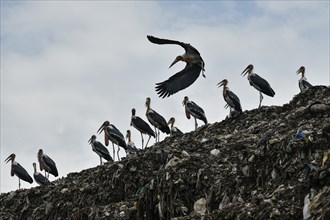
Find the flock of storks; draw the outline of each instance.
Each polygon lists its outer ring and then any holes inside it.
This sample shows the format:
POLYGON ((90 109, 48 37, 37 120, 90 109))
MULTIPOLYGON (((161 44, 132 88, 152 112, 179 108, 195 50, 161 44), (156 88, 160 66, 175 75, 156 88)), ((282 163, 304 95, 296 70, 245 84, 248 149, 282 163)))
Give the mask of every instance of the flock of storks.
MULTIPOLYGON (((179 45, 184 48, 185 53, 176 57, 176 58, 170 66, 171 67, 180 60, 186 63, 185 68, 163 82, 157 83, 155 88, 158 95, 162 98, 168 97, 188 87, 195 82, 201 72, 204 78, 205 64, 197 49, 189 44, 173 40, 162 39, 151 36, 147 36, 148 40, 155 44, 172 44, 179 45)), ((167 134, 173 135, 184 134, 179 129, 174 126, 175 120, 173 117, 167 122, 163 117, 150 107, 151 100, 148 96, 146 100, 146 116, 148 120, 154 127, 155 131, 150 127, 148 123, 138 116, 136 116, 136 110, 132 108, 131 125, 141 133, 142 147, 147 147, 150 138, 153 137, 159 142, 160 131, 167 134), (148 135, 149 138, 145 146, 144 144, 143 134, 148 135)), ((113 147, 113 157, 111 157, 107 148, 100 142, 96 140, 96 136, 92 135, 88 142, 92 145, 92 150, 100 156, 100 163, 102 166, 102 158, 108 161, 115 159, 115 149, 114 144, 118 145, 117 156, 119 161, 119 151, 121 146, 125 150, 128 155, 138 151, 131 139, 131 133, 128 129, 126 134, 127 144, 122 133, 112 124, 106 120, 97 131, 99 133, 104 132, 105 144, 107 147, 111 140, 113 147)), ((40 185, 45 185, 49 183, 49 172, 56 177, 58 173, 55 162, 40 149, 37 155, 41 171, 45 169, 45 176, 38 172, 35 163, 33 163, 34 171, 33 175, 36 182, 40 185)), ((250 64, 244 70, 241 75, 247 75, 250 85, 259 91, 260 95, 259 108, 263 99, 262 93, 272 97, 276 94, 268 82, 257 74, 253 72, 254 65, 250 64)), ((228 80, 224 78, 218 85, 219 87, 223 86, 223 96, 226 103, 226 107, 230 108, 229 117, 233 117, 242 112, 242 109, 239 98, 228 88, 228 80)), ((197 119, 201 120, 207 125, 207 119, 202 108, 185 96, 183 102, 187 119, 194 117, 195 121, 195 129, 197 129, 197 119)), ((12 154, 4 161, 8 163, 11 160, 11 176, 16 175, 19 179, 19 189, 20 187, 20 179, 30 183, 34 182, 28 173, 20 164, 15 161, 15 154, 12 154)), ((302 92, 313 86, 305 79, 305 67, 301 66, 297 72, 303 74, 299 81, 299 87, 302 92)))

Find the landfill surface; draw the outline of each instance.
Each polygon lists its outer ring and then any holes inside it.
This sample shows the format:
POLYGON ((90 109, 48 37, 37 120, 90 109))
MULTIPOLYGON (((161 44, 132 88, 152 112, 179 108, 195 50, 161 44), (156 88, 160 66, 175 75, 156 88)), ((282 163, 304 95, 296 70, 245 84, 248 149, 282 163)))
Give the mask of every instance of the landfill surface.
POLYGON ((166 137, 164 140, 134 154, 129 155, 118 162, 111 162, 76 173, 70 173, 66 177, 55 180, 50 185, 0 194, 0 215, 2 220, 7 219, 145 219, 155 220, 160 219, 182 220, 195 219, 330 219, 330 88, 325 86, 316 86, 295 96, 289 103, 282 106, 263 106, 258 109, 245 111, 237 116, 226 119, 220 122, 199 127, 196 131, 179 136, 166 137))

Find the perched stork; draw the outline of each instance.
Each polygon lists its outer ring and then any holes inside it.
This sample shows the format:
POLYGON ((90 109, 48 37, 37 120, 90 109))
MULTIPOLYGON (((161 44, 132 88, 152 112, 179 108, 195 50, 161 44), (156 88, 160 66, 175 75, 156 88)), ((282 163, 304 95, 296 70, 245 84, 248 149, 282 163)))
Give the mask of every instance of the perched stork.
POLYGON ((145 106, 146 104, 146 116, 149 122, 154 126, 155 130, 156 138, 156 142, 158 141, 159 143, 159 138, 160 134, 159 130, 161 130, 163 133, 170 134, 170 129, 164 118, 164 117, 159 114, 154 110, 150 107, 151 100, 149 96, 148 98, 147 96, 145 106), (158 133, 157 131, 158 128, 158 133))
POLYGON ((58 171, 55 163, 50 157, 45 154, 44 154, 42 149, 39 149, 38 153, 37 155, 40 167, 40 171, 45 170, 45 177, 49 178, 49 173, 55 176, 56 178, 58 175, 58 171), (46 172, 48 172, 48 174, 46 177, 46 172))
POLYGON ((147 146, 149 141, 152 135, 155 139, 156 138, 156 134, 154 133, 152 129, 147 122, 146 122, 141 118, 135 115, 136 113, 136 111, 133 107, 132 112, 131 122, 130 125, 134 127, 141 133, 142 143, 142 148, 143 150, 144 143, 143 134, 147 134, 149 137, 149 138, 145 146, 146 148, 147 146))
POLYGON ((186 88, 193 84, 199 76, 201 71, 204 78, 205 78, 204 72, 204 68, 205 64, 197 49, 190 45, 190 44, 177 41, 174 40, 162 39, 151 36, 147 36, 149 41, 155 44, 174 44, 179 45, 185 49, 185 53, 176 57, 176 58, 170 66, 171 68, 176 62, 181 61, 186 62, 186 65, 184 69, 172 76, 167 80, 163 82, 156 84, 156 90, 158 95, 163 98, 168 97, 173 94, 177 93, 177 92, 186 88))
POLYGON ((168 123, 171 127, 171 136, 179 135, 183 135, 183 132, 181 130, 174 126, 175 120, 175 118, 173 117, 171 117, 168 122, 168 123))
POLYGON ((33 183, 33 179, 32 178, 24 168, 17 162, 15 160, 16 155, 15 154, 11 154, 5 161, 7 164, 10 160, 12 162, 11 167, 11 176, 17 175, 16 176, 18 177, 19 181, 19 190, 21 185, 20 183, 20 179, 24 180, 25 181, 31 183, 29 184, 33 183))
POLYGON ((305 78, 305 67, 303 66, 301 66, 296 73, 297 73, 297 76, 300 72, 302 75, 302 76, 299 81, 299 87, 302 93, 303 92, 307 90, 312 87, 313 87, 307 80, 307 78, 305 78))
POLYGON ((189 120, 191 115, 194 117, 195 121, 195 130, 196 130, 198 126, 197 121, 197 119, 202 120, 205 124, 206 126, 207 122, 207 119, 205 115, 204 110, 195 103, 193 101, 189 101, 189 98, 186 96, 185 95, 183 102, 184 107, 185 105, 185 110, 186 116, 189 120))
POLYGON ((50 182, 46 177, 41 174, 42 173, 37 172, 36 163, 33 163, 34 171, 33 175, 34 179, 37 183, 38 184, 41 186, 49 184, 50 182))
POLYGON ((96 140, 96 136, 94 135, 92 135, 88 142, 92 146, 92 150, 97 154, 99 155, 100 159, 100 165, 102 165, 102 158, 103 158, 108 161, 113 161, 112 157, 111 157, 109 152, 107 148, 100 142, 96 140))
POLYGON ((113 147, 113 158, 115 158, 115 149, 114 145, 115 143, 118 147, 117 154, 118 160, 120 160, 119 155, 120 147, 123 147, 126 152, 127 148, 127 147, 124 136, 123 135, 115 126, 108 121, 105 121, 98 130, 97 132, 100 133, 103 131, 104 131, 105 136, 105 145, 108 146, 109 144, 109 139, 112 143, 113 147))
POLYGON ((225 79, 218 83, 218 84, 219 87, 223 86, 223 95, 224 99, 229 107, 230 107, 230 117, 232 114, 232 109, 233 109, 240 113, 242 112, 242 110, 239 98, 227 87, 228 81, 229 80, 225 79))
POLYGON ((126 153, 128 154, 132 154, 138 151, 138 150, 135 145, 134 142, 131 141, 131 131, 129 130, 127 130, 126 134, 127 142, 128 140, 127 145, 127 151, 126 153))
POLYGON ((259 109, 261 106, 261 105, 263 98, 262 93, 263 93, 269 96, 274 97, 275 93, 268 82, 264 79, 255 73, 253 73, 253 68, 254 68, 252 64, 251 64, 247 66, 247 67, 242 73, 241 75, 246 76, 244 75, 248 74, 248 79, 250 83, 251 87, 252 86, 259 91, 260 95, 259 109))

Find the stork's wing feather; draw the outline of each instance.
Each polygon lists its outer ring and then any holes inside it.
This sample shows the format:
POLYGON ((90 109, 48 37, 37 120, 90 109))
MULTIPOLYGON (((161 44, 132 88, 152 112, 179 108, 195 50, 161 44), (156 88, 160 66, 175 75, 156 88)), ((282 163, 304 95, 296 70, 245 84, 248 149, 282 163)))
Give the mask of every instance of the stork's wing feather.
POLYGON ((252 74, 250 77, 250 85, 252 82, 252 86, 254 83, 254 87, 261 92, 269 96, 274 97, 275 93, 273 89, 271 87, 269 83, 264 79, 258 75, 256 74, 252 74))
POLYGON ((34 180, 40 185, 46 185, 51 182, 44 176, 40 173, 34 173, 34 180))
POLYGON ((56 177, 58 176, 58 173, 56 165, 54 161, 48 156, 44 154, 43 157, 43 159, 45 163, 50 169, 48 172, 52 174, 56 177))
POLYGON ((234 105, 233 107, 236 111, 241 112, 242 112, 242 110, 241 106, 240 101, 236 94, 235 95, 232 91, 228 90, 227 89, 227 94, 230 99, 233 103, 234 105))
POLYGON ((190 44, 174 40, 164 39, 163 39, 148 35, 147 37, 149 41, 155 44, 161 44, 159 45, 166 44, 174 44, 179 45, 184 48, 186 52, 190 52, 195 53, 199 55, 201 55, 200 54, 197 49, 190 45, 190 44))
POLYGON ((159 97, 163 98, 168 97, 173 94, 188 87, 196 81, 196 80, 199 76, 202 69, 201 65, 195 64, 191 64, 187 63, 185 68, 179 72, 172 76, 167 80, 163 82, 159 83, 156 84, 156 90, 159 95, 159 97))
POLYGON ((187 107, 191 113, 197 117, 198 118, 204 121, 205 124, 207 124, 207 121, 204 110, 195 103, 192 101, 191 101, 187 103, 187 107))
POLYGON ((126 149, 127 148, 126 145, 125 139, 123 135, 115 126, 111 124, 111 126, 109 127, 107 127, 107 131, 111 137, 115 139, 118 142, 119 146, 120 146, 126 149))
POLYGON ((17 176, 21 179, 27 182, 32 183, 33 183, 33 179, 32 178, 24 168, 18 163, 17 163, 11 167, 13 171, 16 175, 17 176))
POLYGON ((109 152, 107 148, 101 143, 97 141, 94 143, 93 144, 93 151, 97 153, 98 155, 107 160, 107 161, 112 160, 112 157, 111 157, 109 152))
POLYGON ((136 115, 133 119, 132 117, 132 123, 134 127, 142 133, 150 135, 154 137, 156 137, 154 132, 147 122, 146 122, 141 118, 137 116, 136 115))
POLYGON ((314 87, 306 80, 302 80, 302 83, 305 88, 309 88, 314 87))
POLYGON ((153 121, 155 121, 157 123, 156 127, 158 127, 162 132, 166 132, 168 135, 170 132, 170 130, 168 125, 166 121, 163 116, 160 115, 160 114, 153 110, 153 111, 148 112, 147 117, 148 115, 148 120, 150 116, 150 120, 151 118, 150 122, 153 121))

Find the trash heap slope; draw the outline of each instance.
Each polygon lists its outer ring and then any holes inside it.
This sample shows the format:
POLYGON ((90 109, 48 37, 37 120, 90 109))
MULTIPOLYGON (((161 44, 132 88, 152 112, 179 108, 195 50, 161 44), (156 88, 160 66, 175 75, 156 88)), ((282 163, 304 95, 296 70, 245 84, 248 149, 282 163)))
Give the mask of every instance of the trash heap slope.
POLYGON ((76 173, 71 173, 47 186, 15 191, 0 194, 0 219, 201 219, 302 219, 310 216, 310 219, 330 219, 330 88, 323 86, 315 86, 307 91, 296 95, 289 103, 282 106, 264 106, 259 109, 246 111, 234 118, 228 118, 220 122, 204 126, 182 136, 168 137, 163 141, 114 163, 108 163, 76 173), (199 205, 195 203, 199 199, 199 205))

